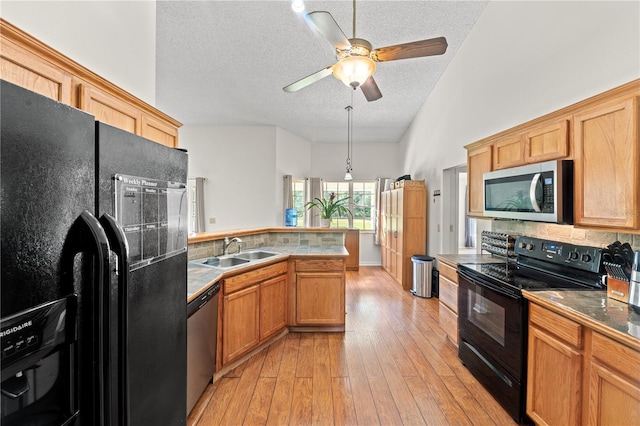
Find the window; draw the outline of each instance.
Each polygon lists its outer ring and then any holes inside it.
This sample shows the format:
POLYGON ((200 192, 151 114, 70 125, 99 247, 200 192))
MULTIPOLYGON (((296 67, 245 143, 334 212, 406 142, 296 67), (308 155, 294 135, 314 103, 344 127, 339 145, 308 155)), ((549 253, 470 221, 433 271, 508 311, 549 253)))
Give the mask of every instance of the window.
POLYGON ((349 207, 354 217, 345 216, 343 217, 334 217, 335 225, 331 226, 342 227, 352 227, 360 229, 362 231, 375 231, 376 189, 377 183, 374 181, 345 181, 341 182, 323 182, 324 197, 327 199, 333 191, 338 199, 349 197, 349 207))
POLYGON ((297 227, 305 227, 305 215, 306 211, 304 206, 305 204, 305 180, 293 179, 292 183, 293 201, 293 206, 297 211, 297 227))
POLYGON ((188 214, 189 218, 188 227, 188 233, 193 235, 196 231, 196 216, 197 208, 196 185, 196 179, 188 179, 188 198, 189 202, 188 207, 188 214))

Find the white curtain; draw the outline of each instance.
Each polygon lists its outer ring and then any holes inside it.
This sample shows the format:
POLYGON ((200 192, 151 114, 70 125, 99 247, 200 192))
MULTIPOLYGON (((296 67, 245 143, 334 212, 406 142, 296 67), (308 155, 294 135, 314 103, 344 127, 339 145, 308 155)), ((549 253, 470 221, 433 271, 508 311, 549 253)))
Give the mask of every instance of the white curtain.
POLYGON ((374 233, 374 245, 380 245, 381 223, 381 193, 389 188, 392 179, 388 178, 377 178, 376 197, 376 212, 374 226, 375 226, 374 233))
MULTIPOLYGON (((321 178, 306 178, 305 185, 306 185, 305 192, 305 204, 310 201, 314 200, 316 198, 323 199, 323 182, 321 178)), ((320 227, 320 214, 317 209, 313 208, 312 210, 308 210, 305 216, 305 227, 320 227)))
POLYGON ((283 216, 282 220, 284 225, 286 222, 286 210, 294 207, 293 202, 293 185, 292 187, 293 182, 292 175, 283 175, 283 216))
POLYGON ((194 232, 198 233, 205 231, 205 225, 204 202, 204 184, 205 178, 201 177, 195 177, 195 193, 196 203, 195 212, 195 227, 194 232))

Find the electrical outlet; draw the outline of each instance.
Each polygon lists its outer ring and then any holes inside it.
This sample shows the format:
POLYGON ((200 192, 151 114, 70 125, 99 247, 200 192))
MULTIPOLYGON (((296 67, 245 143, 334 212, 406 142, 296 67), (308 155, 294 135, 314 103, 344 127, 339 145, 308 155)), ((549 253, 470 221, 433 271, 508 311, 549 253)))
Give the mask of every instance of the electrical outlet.
POLYGON ((211 224, 215 224, 216 223, 216 219, 217 218, 213 217, 209 219, 209 223, 211 224))
POLYGON ((440 224, 438 224, 437 227, 437 232, 440 232, 440 224))

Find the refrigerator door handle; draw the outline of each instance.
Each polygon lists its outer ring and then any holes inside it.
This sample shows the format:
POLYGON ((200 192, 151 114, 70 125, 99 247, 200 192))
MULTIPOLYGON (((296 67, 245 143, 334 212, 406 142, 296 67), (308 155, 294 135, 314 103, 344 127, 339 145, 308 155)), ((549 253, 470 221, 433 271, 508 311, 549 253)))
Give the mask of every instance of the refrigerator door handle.
POLYGON ((117 274, 118 280, 117 284, 118 316, 118 356, 119 360, 118 377, 118 420, 117 424, 124 426, 130 425, 130 410, 128 405, 129 397, 129 376, 128 353, 128 310, 129 247, 123 230, 114 217, 106 213, 99 218, 101 223, 111 244, 111 249, 117 256, 117 274))
POLYGON ((108 389, 109 365, 108 361, 110 296, 110 273, 109 269, 110 251, 108 240, 103 228, 93 214, 85 210, 80 214, 71 227, 66 237, 62 252, 61 261, 62 282, 70 283, 73 292, 80 293, 81 304, 79 321, 80 327, 79 334, 80 348, 84 348, 76 364, 81 382, 79 386, 80 415, 84 423, 103 426, 111 424, 109 416, 111 397, 108 389), (80 283, 80 288, 74 288, 76 255, 85 253, 92 256, 91 271, 93 281, 80 283), (86 350, 90 350, 90 354, 86 354, 86 350))

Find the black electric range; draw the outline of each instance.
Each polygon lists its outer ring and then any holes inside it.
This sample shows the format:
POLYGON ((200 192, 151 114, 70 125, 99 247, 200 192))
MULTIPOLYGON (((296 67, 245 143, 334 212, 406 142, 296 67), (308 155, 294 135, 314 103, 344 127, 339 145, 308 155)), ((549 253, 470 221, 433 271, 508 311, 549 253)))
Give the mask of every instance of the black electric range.
POLYGON ((527 330, 528 309, 521 290, 578 289, 591 290, 604 288, 601 270, 601 249, 520 236, 515 239, 514 250, 517 259, 507 259, 503 262, 494 263, 460 264, 458 271, 459 276, 458 307, 459 342, 458 355, 464 364, 516 421, 525 423, 527 330))

